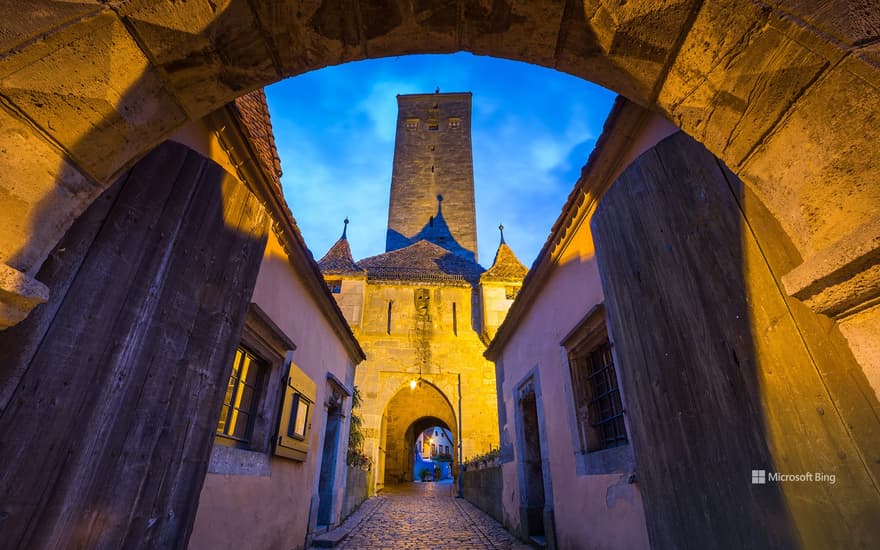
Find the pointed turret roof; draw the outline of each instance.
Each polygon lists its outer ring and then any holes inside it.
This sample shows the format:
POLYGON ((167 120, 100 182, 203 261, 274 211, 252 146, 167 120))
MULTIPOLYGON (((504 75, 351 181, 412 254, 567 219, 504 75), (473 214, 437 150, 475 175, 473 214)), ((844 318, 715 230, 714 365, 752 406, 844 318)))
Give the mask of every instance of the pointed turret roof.
POLYGON ((506 243, 504 239, 503 232, 504 227, 500 224, 499 228, 501 235, 500 243, 492 266, 481 276, 481 281, 510 281, 521 282, 528 272, 528 269, 521 263, 512 250, 506 243))
POLYGON ((366 271, 369 278, 374 279, 412 281, 440 281, 447 282, 458 281, 475 285, 484 269, 478 264, 451 252, 447 249, 426 240, 421 240, 406 247, 358 261, 357 266, 366 271))
POLYGON ((362 274, 364 270, 357 266, 352 257, 350 246, 347 240, 347 226, 349 222, 348 217, 344 221, 344 227, 342 235, 337 241, 319 261, 318 264, 323 274, 328 275, 358 274, 362 274))

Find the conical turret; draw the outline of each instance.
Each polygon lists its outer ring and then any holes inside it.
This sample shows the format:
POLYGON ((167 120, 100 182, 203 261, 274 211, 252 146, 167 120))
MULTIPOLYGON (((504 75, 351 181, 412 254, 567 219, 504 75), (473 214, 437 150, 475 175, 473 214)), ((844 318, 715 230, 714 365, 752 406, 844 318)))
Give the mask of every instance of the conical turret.
POLYGON ((350 247, 347 238, 347 228, 349 221, 347 216, 344 221, 344 227, 342 235, 337 241, 318 262, 319 267, 324 275, 358 274, 364 271, 357 266, 353 259, 350 247))
POLYGON ((486 341, 491 341, 517 295, 528 270, 516 256, 512 249, 506 244, 503 232, 504 226, 499 224, 500 242, 492 266, 480 276, 480 288, 483 310, 482 334, 486 341))

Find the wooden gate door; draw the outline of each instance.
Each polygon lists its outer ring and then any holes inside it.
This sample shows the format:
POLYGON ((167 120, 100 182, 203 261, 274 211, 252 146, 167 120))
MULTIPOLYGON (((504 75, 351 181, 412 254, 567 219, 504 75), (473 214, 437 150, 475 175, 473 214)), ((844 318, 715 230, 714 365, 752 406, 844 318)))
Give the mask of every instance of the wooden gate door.
POLYGON ((191 529, 232 359, 265 246, 268 216, 256 197, 214 163, 178 143, 166 142, 144 158, 93 204, 72 227, 37 276, 51 287, 51 298, 22 323, 0 334, 0 548, 184 548, 191 529))
POLYGON ((747 192, 740 181, 696 141, 681 133, 668 137, 629 166, 600 201, 591 223, 641 491, 644 499, 650 539, 655 548, 707 548, 870 547, 877 540, 880 505, 876 484, 878 420, 863 385, 852 374, 859 371, 831 320, 817 316, 785 294, 768 258, 782 248, 782 236, 772 234, 772 223, 754 209, 746 219, 742 209, 747 192), (798 482, 772 481, 773 474, 835 474, 834 485, 828 479, 798 482))

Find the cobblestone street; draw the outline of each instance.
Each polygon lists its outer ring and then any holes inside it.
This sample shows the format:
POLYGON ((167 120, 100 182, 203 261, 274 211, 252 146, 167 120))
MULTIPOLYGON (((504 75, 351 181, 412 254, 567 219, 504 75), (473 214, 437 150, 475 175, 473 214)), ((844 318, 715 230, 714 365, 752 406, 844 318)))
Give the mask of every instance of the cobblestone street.
POLYGON ((517 539, 492 518, 463 499, 455 499, 455 485, 447 483, 411 483, 387 487, 378 496, 368 500, 342 526, 351 532, 337 547, 345 549, 421 549, 426 548, 459 549, 527 549, 532 548, 517 539))

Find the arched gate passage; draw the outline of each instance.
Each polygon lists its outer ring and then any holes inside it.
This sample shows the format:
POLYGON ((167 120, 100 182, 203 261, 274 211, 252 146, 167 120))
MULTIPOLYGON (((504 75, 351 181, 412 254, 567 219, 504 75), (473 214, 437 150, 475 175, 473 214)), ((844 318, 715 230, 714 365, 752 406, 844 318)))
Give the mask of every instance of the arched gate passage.
MULTIPOLYGON (((327 0, 304 5, 294 0, 267 0, 173 3, 147 0, 124 3, 47 2, 32 6, 0 39, 0 204, 4 211, 0 240, 1 326, 14 325, 45 297, 46 290, 34 276, 59 238, 115 177, 177 129, 247 91, 291 75, 350 60, 404 54, 465 50, 549 66, 597 82, 661 113, 722 158, 769 210, 794 250, 784 281, 786 293, 831 316, 872 303, 880 293, 877 268, 880 188, 876 183, 880 73, 877 60, 878 14, 870 5, 859 11, 843 1, 818 4, 784 1, 769 5, 748 0, 603 3, 586 2, 428 2, 415 4, 366 0, 349 4, 327 0)), ((0 406, 4 411, 13 392, 4 386, 0 406)), ((863 329, 869 350, 876 330, 863 329)), ((169 539, 187 527, 166 527, 169 539)))
MULTIPOLYGON (((415 467, 415 455, 423 451, 423 449, 416 449, 416 443, 420 434, 430 428, 440 427, 454 434, 453 428, 443 421, 435 417, 426 416, 418 419, 411 424, 404 433, 404 447, 415 451, 404 455, 408 474, 406 481, 414 481, 419 479, 415 467)), ((452 460, 452 476, 457 475, 456 460, 457 455, 455 451, 457 444, 453 437, 452 442, 451 456, 452 460)))
POLYGON ((457 418, 447 397, 434 385, 422 379, 414 390, 405 385, 388 401, 383 417, 383 433, 381 437, 384 460, 384 470, 377 473, 379 479, 388 485, 412 480, 413 456, 413 443, 419 432, 418 427, 425 429, 434 425, 443 425, 452 431, 454 441, 459 441, 457 418))

